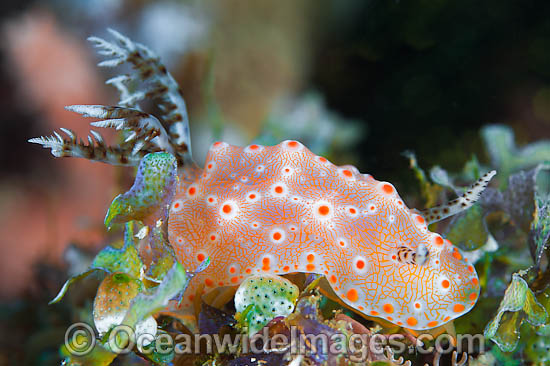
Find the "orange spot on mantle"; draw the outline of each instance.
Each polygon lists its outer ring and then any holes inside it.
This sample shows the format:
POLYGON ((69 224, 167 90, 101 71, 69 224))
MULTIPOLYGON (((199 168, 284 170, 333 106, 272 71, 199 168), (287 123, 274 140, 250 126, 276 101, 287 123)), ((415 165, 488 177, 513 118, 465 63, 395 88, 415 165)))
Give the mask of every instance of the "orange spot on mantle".
POLYGON ((329 214, 330 210, 328 206, 324 205, 323 205, 318 208, 318 210, 319 214, 324 216, 329 214))
POLYGON ((393 188, 390 184, 385 184, 382 186, 382 190, 387 194, 389 194, 393 193, 394 189, 393 188))
POLYGON ((458 260, 462 259, 462 257, 460 253, 456 250, 452 252, 454 253, 452 254, 454 258, 458 260))
POLYGON ((453 311, 457 313, 464 311, 465 309, 464 305, 460 304, 455 304, 453 308, 453 311))
POLYGON ((353 289, 348 290, 347 294, 347 298, 351 301, 354 302, 358 300, 358 295, 357 290, 352 288, 353 289))

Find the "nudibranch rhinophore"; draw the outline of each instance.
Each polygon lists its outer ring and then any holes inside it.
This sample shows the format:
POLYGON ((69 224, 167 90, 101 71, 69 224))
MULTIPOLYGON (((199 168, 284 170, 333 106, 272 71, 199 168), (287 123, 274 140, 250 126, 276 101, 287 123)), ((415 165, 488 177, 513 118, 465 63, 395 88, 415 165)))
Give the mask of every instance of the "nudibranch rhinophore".
MULTIPOLYGON (((462 315, 473 307, 479 295, 480 287, 475 269, 451 242, 428 230, 426 219, 416 211, 408 209, 392 184, 375 180, 371 175, 361 173, 353 166, 335 166, 325 158, 314 154, 298 141, 285 141, 275 146, 250 145, 244 148, 233 146, 223 142, 215 142, 209 151, 204 168, 194 181, 181 180, 171 207, 168 232, 180 262, 188 268, 195 268, 207 257, 211 258, 211 265, 191 281, 184 297, 184 305, 190 305, 199 286, 204 286, 204 291, 220 286, 238 285, 249 275, 266 273, 279 275, 294 272, 318 273, 325 276, 335 292, 345 303, 364 314, 382 318, 400 326, 420 330, 436 327, 462 315)), ((430 215, 438 214, 438 220, 472 204, 494 174, 490 172, 450 205, 430 210, 430 215)))

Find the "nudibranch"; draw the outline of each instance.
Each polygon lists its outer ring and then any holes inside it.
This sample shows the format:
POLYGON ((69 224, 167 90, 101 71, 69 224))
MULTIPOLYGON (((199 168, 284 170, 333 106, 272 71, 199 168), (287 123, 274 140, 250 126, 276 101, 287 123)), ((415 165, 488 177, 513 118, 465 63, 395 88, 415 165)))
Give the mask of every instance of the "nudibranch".
MULTIPOLYGON (((335 166, 325 158, 314 154, 298 141, 285 141, 275 146, 250 145, 243 148, 220 142, 213 143, 208 153, 204 169, 195 180, 181 180, 171 207, 168 230, 169 240, 174 247, 179 261, 188 268, 194 268, 209 256, 211 265, 191 281, 184 298, 184 305, 190 305, 199 286, 204 286, 204 291, 220 286, 238 285, 250 274, 284 274, 294 272, 316 273, 326 276, 335 293, 349 306, 367 315, 382 318, 400 326, 420 330, 436 327, 468 312, 476 303, 480 289, 478 277, 474 268, 451 242, 428 230, 426 219, 416 211, 408 209, 392 184, 376 180, 370 175, 361 173, 353 166, 335 166)), ((452 205, 439 208, 438 220, 471 203, 484 187, 495 172, 486 175, 452 205)), ((431 209, 430 214, 438 213, 438 209, 431 209)))

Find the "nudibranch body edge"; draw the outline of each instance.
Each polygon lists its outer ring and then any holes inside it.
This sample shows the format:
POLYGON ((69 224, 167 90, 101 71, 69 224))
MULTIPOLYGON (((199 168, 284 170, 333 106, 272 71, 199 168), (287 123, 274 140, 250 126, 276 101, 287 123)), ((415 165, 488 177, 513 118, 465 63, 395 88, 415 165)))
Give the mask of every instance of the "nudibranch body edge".
POLYGON ((190 306, 198 288, 204 286, 205 291, 220 286, 236 286, 250 275, 267 273, 280 275, 295 272, 317 273, 325 276, 336 294, 348 305, 366 315, 382 318, 397 325, 416 330, 430 329, 441 325, 468 312, 476 303, 480 289, 476 270, 448 240, 428 230, 426 219, 416 211, 408 208, 390 183, 378 181, 368 174, 362 174, 353 166, 335 166, 325 158, 314 154, 298 141, 285 141, 275 146, 250 145, 243 148, 220 142, 214 143, 208 153, 204 168, 194 179, 181 179, 171 206, 168 233, 179 260, 186 268, 196 268, 207 256, 211 258, 211 265, 191 281, 183 300, 183 306, 190 306))

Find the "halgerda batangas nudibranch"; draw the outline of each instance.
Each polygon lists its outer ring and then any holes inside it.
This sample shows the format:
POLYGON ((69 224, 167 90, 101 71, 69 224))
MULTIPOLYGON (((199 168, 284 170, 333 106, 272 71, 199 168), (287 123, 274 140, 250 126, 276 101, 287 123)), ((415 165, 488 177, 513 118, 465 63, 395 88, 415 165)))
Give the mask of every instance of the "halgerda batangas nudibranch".
POLYGON ((94 37, 90 39, 106 54, 114 59, 101 62, 105 67, 126 63, 133 65, 133 74, 113 78, 108 82, 119 88, 122 107, 76 106, 68 108, 87 116, 105 120, 92 123, 97 127, 110 127, 128 131, 125 141, 118 146, 107 146, 99 134, 92 131, 95 141, 90 136, 88 145, 78 140, 71 130, 62 129, 68 137, 57 135, 29 140, 51 149, 54 156, 76 156, 114 164, 137 165, 143 156, 160 150, 174 154, 179 165, 176 195, 170 205, 168 224, 168 237, 179 261, 187 268, 195 268, 207 258, 211 258, 211 265, 192 279, 183 299, 184 305, 190 306, 197 291, 237 285, 250 275, 304 272, 324 275, 337 295, 349 306, 368 316, 380 317, 397 325, 416 330, 434 328, 466 313, 475 305, 480 291, 479 281, 474 268, 451 242, 428 230, 427 225, 468 208, 475 202, 495 172, 488 172, 460 197, 446 205, 430 209, 423 213, 407 208, 392 184, 376 180, 368 174, 361 174, 352 166, 335 166, 325 158, 314 154, 297 141, 285 141, 275 146, 250 145, 242 149, 220 141, 213 144, 208 154, 204 169, 199 169, 192 161, 185 104, 176 83, 153 52, 112 30, 116 44, 94 37), (140 111, 138 102, 147 97, 156 101, 161 112, 159 118, 140 111), (142 86, 133 92, 126 85, 140 81, 142 86))
MULTIPOLYGON (((326 276, 334 291, 346 304, 367 315, 380 317, 400 326, 418 330, 436 327, 468 312, 476 302, 480 289, 476 270, 449 241, 427 229, 426 219, 406 206, 392 184, 375 180, 371 175, 361 174, 352 166, 335 166, 325 158, 314 154, 298 141, 285 141, 275 146, 250 145, 243 148, 216 141, 210 148, 203 172, 192 182, 181 181, 171 208, 169 222, 169 239, 183 265, 192 269, 210 255, 211 265, 191 281, 183 303, 190 304, 199 285, 209 289, 219 286, 237 285, 248 276, 258 274, 284 274, 294 272, 316 273, 326 276)), ((495 173, 487 174, 456 202, 461 207, 469 206, 495 173)), ((443 214, 457 210, 451 205, 439 208, 443 214)))

